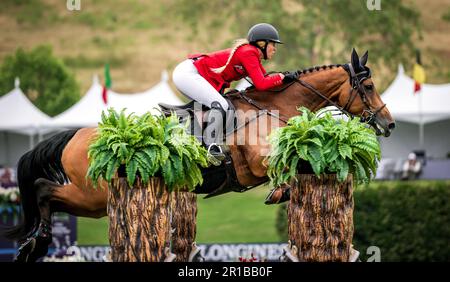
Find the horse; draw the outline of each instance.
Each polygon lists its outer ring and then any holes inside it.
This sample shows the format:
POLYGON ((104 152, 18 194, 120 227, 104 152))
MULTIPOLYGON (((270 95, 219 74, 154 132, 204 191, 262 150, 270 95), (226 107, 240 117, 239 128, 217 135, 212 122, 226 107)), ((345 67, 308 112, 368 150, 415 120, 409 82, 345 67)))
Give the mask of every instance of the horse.
MULTIPOLYGON (((2 232, 2 236, 12 240, 18 240, 20 245, 16 261, 34 261, 47 253, 51 238, 51 214, 55 212, 64 212, 77 216, 96 218, 106 216, 108 185, 103 180, 97 184, 101 187, 94 190, 92 181, 86 178, 89 163, 87 151, 89 146, 97 134, 97 128, 82 128, 61 132, 40 143, 33 149, 23 155, 18 162, 17 174, 23 212, 23 220, 19 225, 6 228, 2 232)), ((395 126, 395 122, 377 91, 371 78, 371 71, 366 65, 368 58, 368 51, 361 58, 353 48, 350 63, 320 66, 297 71, 297 80, 265 91, 258 91, 254 87, 242 92, 235 92, 228 97, 232 105, 237 109, 244 111, 259 111, 258 115, 243 122, 244 126, 234 131, 230 136, 236 140, 244 134, 249 134, 249 124, 265 115, 270 115, 278 120, 282 127, 289 118, 299 114, 298 107, 303 105, 313 111, 333 104, 347 114, 358 116, 375 129, 377 134, 388 137, 395 126)), ((252 145, 247 138, 240 144, 230 144, 229 148, 237 181, 241 187, 251 187, 268 181, 265 156, 260 152, 271 149, 266 139, 272 128, 266 128, 258 131, 257 138, 262 145, 252 145)), ((209 181, 201 187, 210 192, 217 188, 209 181)), ((206 193, 201 189, 195 189, 195 193, 206 193)), ((207 168, 211 175, 214 176, 214 169, 207 168)))

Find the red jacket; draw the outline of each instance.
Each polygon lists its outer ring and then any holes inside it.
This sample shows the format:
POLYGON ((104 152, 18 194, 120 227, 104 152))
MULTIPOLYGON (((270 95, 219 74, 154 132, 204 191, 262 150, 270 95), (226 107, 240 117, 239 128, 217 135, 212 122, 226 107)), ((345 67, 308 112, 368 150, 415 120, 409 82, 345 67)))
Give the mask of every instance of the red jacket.
POLYGON ((235 52, 226 68, 220 73, 215 73, 211 68, 218 68, 225 65, 231 52, 231 49, 227 49, 207 54, 197 54, 189 55, 189 58, 199 58, 194 63, 199 72, 199 74, 207 80, 217 91, 222 92, 226 88, 230 87, 230 82, 238 80, 248 75, 252 80, 257 90, 265 90, 282 84, 282 80, 279 74, 268 76, 264 76, 266 72, 261 63, 260 54, 258 48, 249 44, 247 44, 238 48, 235 52))

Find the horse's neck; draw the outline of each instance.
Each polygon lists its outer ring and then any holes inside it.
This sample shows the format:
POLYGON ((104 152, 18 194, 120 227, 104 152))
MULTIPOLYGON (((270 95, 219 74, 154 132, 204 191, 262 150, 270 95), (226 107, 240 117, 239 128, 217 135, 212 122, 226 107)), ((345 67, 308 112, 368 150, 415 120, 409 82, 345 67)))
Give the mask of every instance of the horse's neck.
MULTIPOLYGON (((298 83, 294 83, 293 85, 279 92, 269 91, 248 91, 245 95, 254 101, 261 108, 272 111, 277 109, 284 120, 291 117, 299 114, 297 108, 301 106, 305 106, 312 110, 315 110, 326 105, 327 101, 302 86, 298 83)), ((263 180, 267 180, 267 166, 264 165, 265 154, 271 149, 267 141, 267 137, 275 127, 273 127, 272 120, 266 118, 267 126, 259 126, 257 131, 259 143, 255 146, 248 143, 242 146, 241 150, 237 150, 235 146, 231 149, 237 170, 238 180, 245 185, 255 185, 259 183, 263 180)), ((335 68, 326 70, 318 71, 305 75, 299 77, 305 81, 327 97, 331 99, 337 99, 342 91, 342 86, 345 81, 347 76, 342 68, 335 68)), ((232 102, 237 109, 245 111, 248 110, 258 110, 255 106, 251 104, 237 95, 233 95, 232 102)), ((280 118, 278 126, 284 126, 285 124, 280 118)), ((250 137, 244 139, 249 141, 250 137)))
MULTIPOLYGON (((299 114, 297 108, 303 106, 313 111, 317 110, 328 105, 328 101, 298 83, 294 83, 285 89, 278 92, 276 88, 270 91, 249 91, 246 95, 253 100, 264 109, 273 110, 277 110, 286 117, 291 117, 299 114)), ((326 97, 332 100, 336 101, 342 91, 341 86, 347 81, 348 77, 344 69, 340 67, 335 67, 335 68, 316 71, 301 76, 298 78, 309 84, 326 97)), ((283 86, 278 89, 282 89, 287 86, 283 86)))

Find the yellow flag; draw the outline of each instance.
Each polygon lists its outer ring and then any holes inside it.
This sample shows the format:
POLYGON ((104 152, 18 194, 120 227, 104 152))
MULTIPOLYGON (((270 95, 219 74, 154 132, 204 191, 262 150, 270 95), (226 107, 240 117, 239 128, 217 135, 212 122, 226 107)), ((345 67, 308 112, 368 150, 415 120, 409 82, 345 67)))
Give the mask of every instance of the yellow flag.
POLYGON ((426 76, 425 73, 424 68, 420 65, 416 63, 415 64, 413 70, 413 79, 417 82, 421 84, 425 83, 426 76))

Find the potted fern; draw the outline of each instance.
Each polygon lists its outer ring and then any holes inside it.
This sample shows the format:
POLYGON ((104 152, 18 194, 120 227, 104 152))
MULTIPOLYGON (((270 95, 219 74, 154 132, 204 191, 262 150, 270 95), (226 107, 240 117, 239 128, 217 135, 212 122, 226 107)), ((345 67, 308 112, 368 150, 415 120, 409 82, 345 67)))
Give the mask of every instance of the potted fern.
POLYGON ((351 245, 353 234, 353 183, 360 183, 369 182, 376 172, 378 162, 381 156, 379 144, 373 131, 365 126, 356 118, 345 120, 335 120, 330 113, 320 118, 306 108, 300 108, 301 115, 291 118, 286 126, 275 130, 269 138, 273 150, 268 158, 268 173, 272 186, 277 187, 286 183, 292 185, 290 202, 288 210, 288 233, 293 253, 301 261, 349 261, 352 249, 351 245))
POLYGON ((109 233, 112 261, 161 261, 167 258, 167 247, 170 241, 170 220, 169 216, 170 200, 170 192, 179 190, 188 191, 192 190, 203 181, 200 167, 207 167, 207 152, 195 138, 186 132, 187 125, 180 124, 176 114, 169 117, 161 116, 155 116, 148 113, 141 116, 129 115, 109 109, 108 114, 102 113, 102 120, 99 124, 97 137, 90 146, 88 153, 90 164, 87 175, 95 184, 104 179, 109 185, 107 212, 110 220, 109 233))

